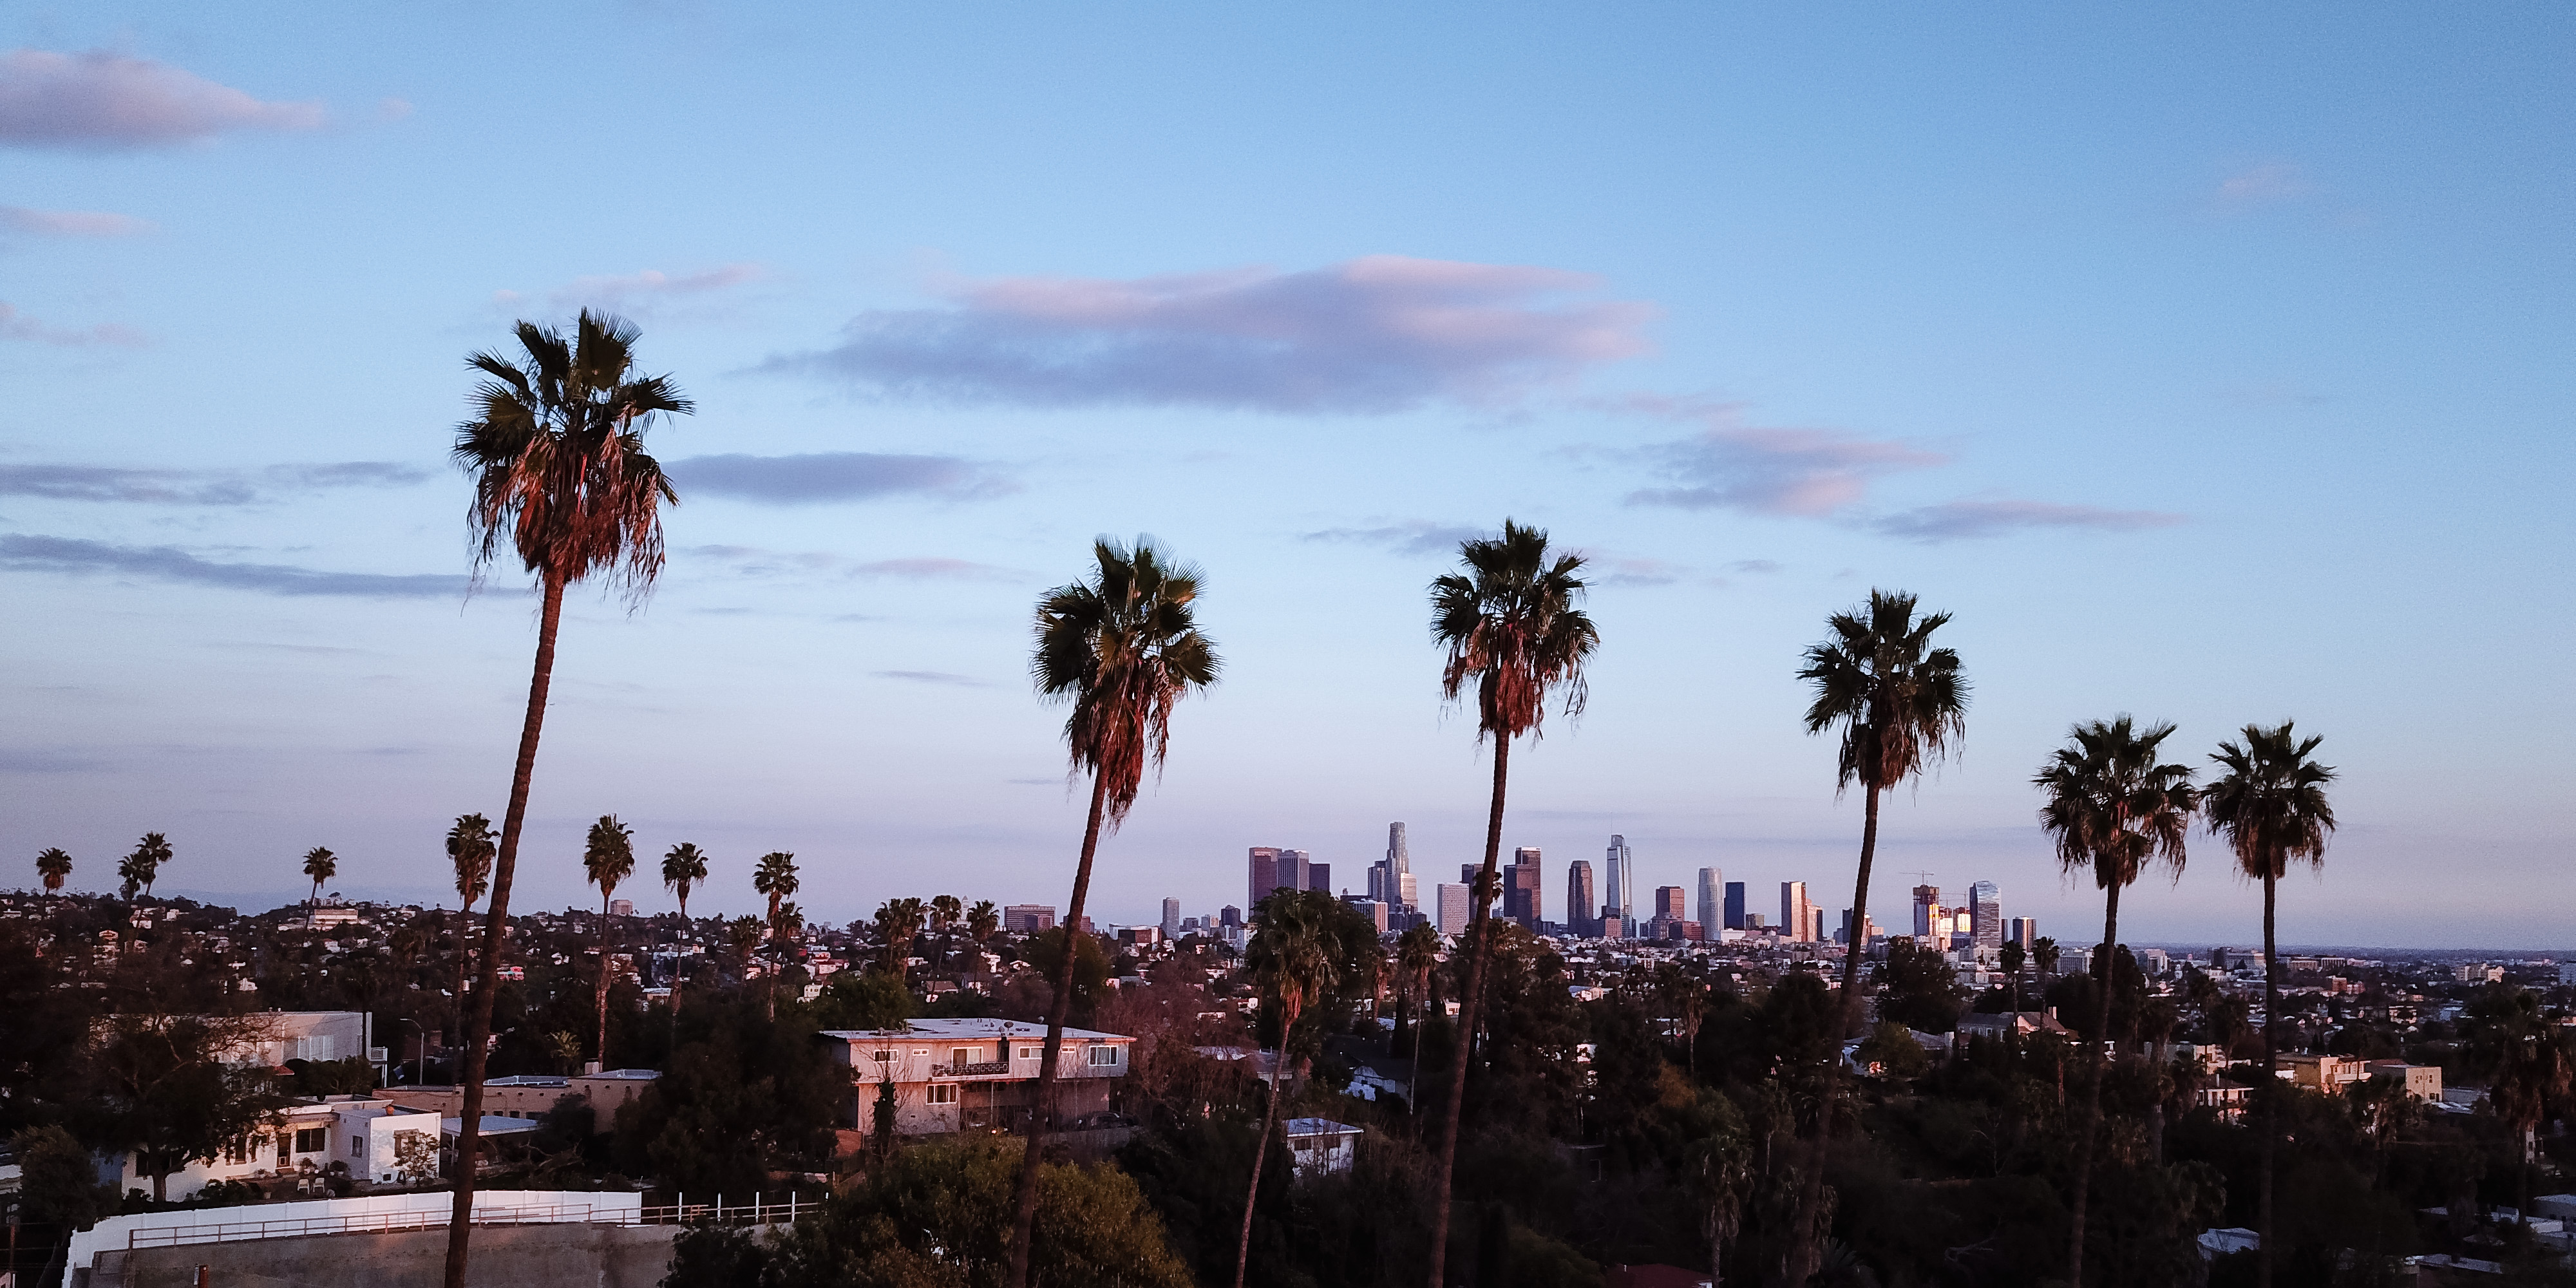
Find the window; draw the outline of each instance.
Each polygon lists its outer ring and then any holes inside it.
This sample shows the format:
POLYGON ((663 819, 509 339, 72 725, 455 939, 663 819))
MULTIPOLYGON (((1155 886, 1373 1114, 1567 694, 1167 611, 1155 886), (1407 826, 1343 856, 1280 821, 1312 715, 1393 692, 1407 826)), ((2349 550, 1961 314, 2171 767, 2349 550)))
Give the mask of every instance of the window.
POLYGON ((327 1149, 326 1129, 318 1128, 297 1129, 294 1134, 294 1152, 299 1153, 320 1153, 327 1149))
POLYGON ((1120 1049, 1113 1045, 1095 1045, 1089 1048, 1089 1064, 1093 1066, 1114 1066, 1119 1063, 1120 1049))
POLYGON ((961 1070, 975 1062, 974 1057, 975 1053, 972 1047, 957 1047, 952 1049, 952 1057, 951 1062, 952 1068, 961 1070))
POLYGON ((880 1064, 892 1062, 896 1057, 896 1053, 890 1050, 880 1050, 873 1053, 872 1059, 880 1064))
POLYGON ((958 1102, 958 1086, 954 1084, 932 1084, 926 1090, 926 1103, 934 1105, 950 1105, 958 1102))
POLYGON ((365 1137, 352 1137, 351 1142, 351 1156, 357 1158, 365 1158, 365 1137))
POLYGON ((1018 1050, 1018 1058, 1025 1060, 1035 1060, 1041 1057, 1043 1048, 1039 1046, 1020 1046, 1018 1050))

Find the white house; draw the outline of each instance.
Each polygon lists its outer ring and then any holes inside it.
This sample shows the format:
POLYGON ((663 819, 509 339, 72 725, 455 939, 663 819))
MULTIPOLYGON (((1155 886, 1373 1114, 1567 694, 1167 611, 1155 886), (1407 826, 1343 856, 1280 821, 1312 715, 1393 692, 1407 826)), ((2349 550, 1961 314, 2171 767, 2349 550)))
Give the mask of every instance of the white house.
POLYGON ((1320 1118, 1291 1118, 1286 1125, 1285 1134, 1292 1153, 1293 1175, 1300 1179, 1350 1172, 1355 1162, 1357 1141, 1365 1129, 1320 1118))
MULTIPOLYGON (((872 1131, 880 1084, 892 1083, 896 1096, 896 1131, 904 1136, 1012 1126, 1026 1121, 1033 1107, 1046 1030, 1042 1024, 994 1019, 922 1019, 899 1029, 821 1032, 835 1062, 847 1067, 856 1089, 850 1126, 872 1131)), ((1052 1116, 1057 1125, 1109 1110, 1110 1079, 1125 1077, 1130 1065, 1131 1036, 1069 1028, 1063 1030, 1052 1116)))

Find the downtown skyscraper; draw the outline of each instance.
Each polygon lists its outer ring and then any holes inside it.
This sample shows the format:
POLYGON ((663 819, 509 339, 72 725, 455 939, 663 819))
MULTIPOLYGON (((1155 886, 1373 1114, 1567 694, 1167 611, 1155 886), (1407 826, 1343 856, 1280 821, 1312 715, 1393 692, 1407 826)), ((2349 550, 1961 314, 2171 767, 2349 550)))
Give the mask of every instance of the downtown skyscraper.
POLYGON ((1595 935, 1595 893, 1593 868, 1588 860, 1573 860, 1569 866, 1566 894, 1567 932, 1580 936, 1595 935))
POLYGON ((1603 917, 1615 916, 1619 918, 1623 929, 1634 924, 1633 891, 1633 857, 1623 835, 1613 834, 1607 849, 1602 909, 1603 917))
POLYGON ((1704 867, 1698 870, 1696 912, 1703 935, 1712 940, 1717 939, 1719 930, 1723 928, 1724 902, 1724 884, 1722 870, 1714 867, 1704 867))

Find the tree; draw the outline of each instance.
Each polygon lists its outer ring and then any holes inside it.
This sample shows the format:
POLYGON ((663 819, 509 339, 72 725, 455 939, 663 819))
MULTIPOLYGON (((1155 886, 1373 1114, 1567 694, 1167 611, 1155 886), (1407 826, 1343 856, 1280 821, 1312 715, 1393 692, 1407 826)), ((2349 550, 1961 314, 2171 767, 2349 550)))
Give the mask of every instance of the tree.
POLYGON ((610 900, 616 887, 633 873, 635 863, 631 831, 613 815, 603 815, 589 829, 584 855, 586 879, 601 890, 603 904, 599 940, 600 959, 596 987, 598 1041, 595 1054, 605 1068, 609 985, 612 977, 610 900))
POLYGON ((621 320, 583 310, 571 336, 522 320, 515 329, 525 365, 489 351, 471 354, 467 365, 485 377, 472 393, 473 417, 459 426, 451 457, 475 482, 469 518, 478 577, 508 543, 539 587, 538 638, 522 727, 492 875, 480 986, 466 1017, 464 1088, 445 1288, 465 1288, 487 1052, 510 894, 551 680, 566 587, 600 573, 640 604, 659 574, 664 554, 660 506, 679 500, 658 462, 644 450, 644 435, 658 416, 693 411, 667 376, 636 377, 634 370, 635 327, 621 320))
MULTIPOLYGON (((1147 767, 1160 768, 1167 750, 1171 715, 1181 698, 1214 684, 1221 664, 1212 641, 1198 629, 1195 614, 1203 576, 1189 565, 1174 562, 1148 537, 1140 537, 1131 549, 1105 537, 1094 542, 1091 577, 1050 590, 1037 605, 1032 673, 1041 696, 1071 705, 1064 732, 1073 773, 1089 772, 1093 781, 1087 821, 1064 927, 1079 931, 1101 832, 1116 830, 1132 807, 1147 767)), ((1005 1288, 1027 1288, 1038 1200, 1045 1121, 1073 991, 1071 973, 1078 954, 1067 952, 1056 974, 1026 1155, 1015 1188, 1005 1288)))
MULTIPOLYGON (((800 879, 792 852, 772 852, 762 856, 756 864, 753 883, 756 891, 766 897, 768 902, 768 920, 774 936, 783 902, 794 895, 800 886, 800 879)), ((783 944, 782 951, 774 952, 771 966, 765 974, 767 1017, 775 1019, 775 991, 777 974, 783 970, 783 944)))
MULTIPOLYGON (((667 888, 675 893, 679 906, 681 921, 679 945, 684 948, 690 937, 690 925, 686 909, 690 890, 707 879, 708 872, 707 857, 692 843, 683 842, 675 845, 665 854, 661 874, 667 888)), ((671 1006, 675 1016, 681 1004, 685 956, 675 953, 672 981, 671 1006)))
POLYGON ((1890 939, 1886 959, 1877 972, 1880 996, 1879 1016, 1914 1030, 1935 1033, 1955 1030, 1962 1005, 1955 975, 1948 958, 1936 948, 1918 943, 1908 936, 1890 939))
MULTIPOLYGON (((1867 925, 1867 903, 1877 839, 1881 794, 1940 760, 1963 734, 1968 691, 1955 650, 1930 645, 1932 635, 1952 618, 1947 612, 1916 617, 1917 598, 1910 593, 1873 590, 1865 606, 1829 617, 1830 639, 1807 648, 1799 678, 1809 683, 1813 697, 1803 720, 1810 736, 1839 727, 1837 795, 1857 782, 1864 788, 1864 825, 1850 919, 1854 928, 1867 925)), ((1817 1115, 1813 1163, 1803 1181, 1789 1249, 1790 1282, 1802 1284, 1817 1271, 1822 1253, 1825 1160, 1843 1068, 1839 1058, 1828 1065, 1824 1085, 1824 1110, 1817 1115)), ((1837 1042, 1856 1025, 1861 1006, 1858 971, 1862 945, 1852 944, 1844 953, 1837 1042)))
POLYGON ((2110 1015, 2120 893, 2154 861, 2164 861, 2178 880, 2186 859, 2185 839, 2198 800, 2187 765, 2157 763, 2160 746, 2175 730, 2169 722, 2139 729, 2125 713, 2110 721, 2081 722, 2070 729, 2070 745, 2058 749, 2031 780, 2045 795, 2039 817, 2065 873, 2089 872, 2106 896, 2105 937, 2092 962, 2097 1002, 2087 1044, 2088 1079, 2084 1122, 2077 1137, 2067 1281, 2074 1288, 2081 1286, 2091 1163, 2099 1126, 2102 1050, 2110 1015))
POLYGON ((1724 1285, 1722 1246, 1738 1232, 1744 1203, 1751 1190, 1753 1177, 1751 1141, 1740 1112, 1723 1096, 1703 1093, 1699 1100, 1712 1110, 1704 1133, 1690 1143, 1685 1154, 1683 1173, 1684 1185, 1702 1216, 1702 1232, 1708 1243, 1710 1282, 1714 1288, 1724 1285))
POLYGON ((88 1227, 115 1210, 117 1197, 114 1188, 98 1183, 98 1161, 69 1131, 57 1124, 26 1128, 12 1136, 8 1146, 21 1172, 18 1198, 21 1218, 29 1223, 56 1225, 65 1234, 88 1227))
POLYGON ((2497 982, 2484 989, 2470 1006, 2468 1053, 2489 1078, 2488 1105, 2497 1118, 2512 1130, 2517 1152, 2521 1222, 2527 1225, 2531 1218, 2532 1141, 2536 1131, 2568 1097, 2576 1070, 2576 1034, 2543 1018, 2537 994, 2497 982))
POLYGON ((963 914, 963 902, 954 894, 941 894, 928 902, 928 918, 930 931, 940 937, 940 950, 939 967, 945 968, 949 935, 958 924, 963 914))
POLYGON ((48 847, 37 856, 36 865, 43 887, 47 892, 56 894, 60 892, 73 868, 73 857, 66 851, 57 847, 48 847))
POLYGON ((92 1068, 100 1116, 98 1138, 134 1153, 137 1169, 152 1177, 154 1201, 167 1200, 167 1177, 193 1160, 211 1160, 272 1121, 283 1101, 271 1088, 272 1075, 262 1066, 229 1062, 247 1046, 269 1036, 265 1016, 191 1016, 156 1014, 122 1014, 103 1020, 92 1068))
POLYGON ((1439 963, 1442 945, 1438 931, 1426 922, 1418 922, 1398 937, 1396 945, 1396 971, 1400 997, 1411 1012, 1413 1023, 1418 1027, 1422 1020, 1421 1011, 1428 998, 1432 976, 1439 963))
POLYGON ((2273 1266, 2273 1181, 2278 1125, 2276 1077, 2279 969, 2276 934, 2276 887, 2293 859, 2320 866, 2335 819, 2324 789, 2337 772, 2311 758, 2322 738, 2296 739, 2292 720, 2273 727, 2243 726, 2243 744, 2223 741, 2212 759, 2224 771, 2203 793, 2201 807, 2211 828, 2227 841, 2242 874, 2262 882, 2264 902, 2265 1018, 2262 1034, 2264 1073, 2260 1083, 2264 1118, 2258 1190, 2258 1286, 2270 1288, 2273 1266))
POLYGON ((1999 950, 2000 963, 2007 977, 2008 1008, 2011 1013, 2017 1014, 2021 1011, 2020 998, 2021 975, 2028 960, 2028 952, 2018 940, 2011 940, 2004 943, 1999 950))
POLYGON ((1246 954, 1247 970, 1254 984, 1279 1011, 1280 1035, 1273 1077, 1254 1154, 1238 1248, 1234 1288, 1243 1288, 1248 1262, 1254 1213, 1269 1137, 1276 1127, 1281 1103, 1286 1097, 1296 1055, 1305 1049, 1298 1027, 1302 1015, 1336 980, 1335 948, 1324 926, 1313 916, 1307 899, 1275 896, 1262 902, 1259 922, 1246 954))
POLYGON ((472 949, 472 904, 485 894, 498 840, 487 818, 477 813, 458 816, 444 841, 454 871, 455 887, 460 896, 461 925, 458 934, 456 1005, 461 1012, 466 1006, 466 976, 472 949))
POLYGON ((161 866, 173 858, 173 848, 163 833, 153 832, 143 835, 135 849, 121 861, 119 867, 123 896, 128 901, 133 901, 138 891, 148 897, 161 866))
POLYGON ((323 847, 316 847, 305 853, 302 871, 312 882, 311 902, 318 906, 321 887, 336 877, 337 860, 332 851, 323 847))
POLYGON ((994 934, 998 932, 1000 924, 1000 912, 992 900, 979 900, 966 912, 965 919, 968 935, 980 955, 994 934))
POLYGON ((901 979, 905 976, 912 942, 921 932, 927 912, 924 902, 919 898, 908 897, 884 901, 874 916, 874 925, 884 947, 886 969, 901 979))
POLYGON ((1577 604, 1585 592, 1582 555, 1549 553, 1547 532, 1506 520, 1500 538, 1467 540, 1459 548, 1465 572, 1442 575, 1429 586, 1434 641, 1444 652, 1442 698, 1455 704, 1474 691, 1478 740, 1493 739, 1494 757, 1487 834, 1481 870, 1471 890, 1468 963, 1455 1038, 1455 1056, 1434 1180, 1434 1205, 1428 1282, 1431 1288, 1443 1288, 1454 1170, 1469 1063, 1492 945, 1481 932, 1498 879, 1498 857, 1506 804, 1510 744, 1520 736, 1540 737, 1548 697, 1558 694, 1566 719, 1578 717, 1589 695, 1584 668, 1600 643, 1596 626, 1577 604))

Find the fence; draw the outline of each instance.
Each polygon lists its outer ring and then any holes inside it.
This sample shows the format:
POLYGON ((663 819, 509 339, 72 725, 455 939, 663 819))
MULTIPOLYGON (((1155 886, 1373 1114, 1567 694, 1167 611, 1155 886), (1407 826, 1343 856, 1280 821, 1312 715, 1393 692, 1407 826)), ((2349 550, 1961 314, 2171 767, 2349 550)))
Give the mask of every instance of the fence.
MULTIPOLYGON (((726 1204, 720 1194, 714 1203, 689 1203, 683 1194, 676 1203, 638 1208, 604 1208, 588 1203, 478 1207, 471 1218, 475 1225, 582 1223, 629 1225, 713 1224, 758 1225, 790 1223, 816 1206, 792 1191, 783 1204, 755 1195, 750 1203, 726 1204)), ((432 1209, 136 1228, 127 1232, 128 1249, 319 1235, 398 1232, 444 1227, 450 1223, 450 1214, 432 1209)))

